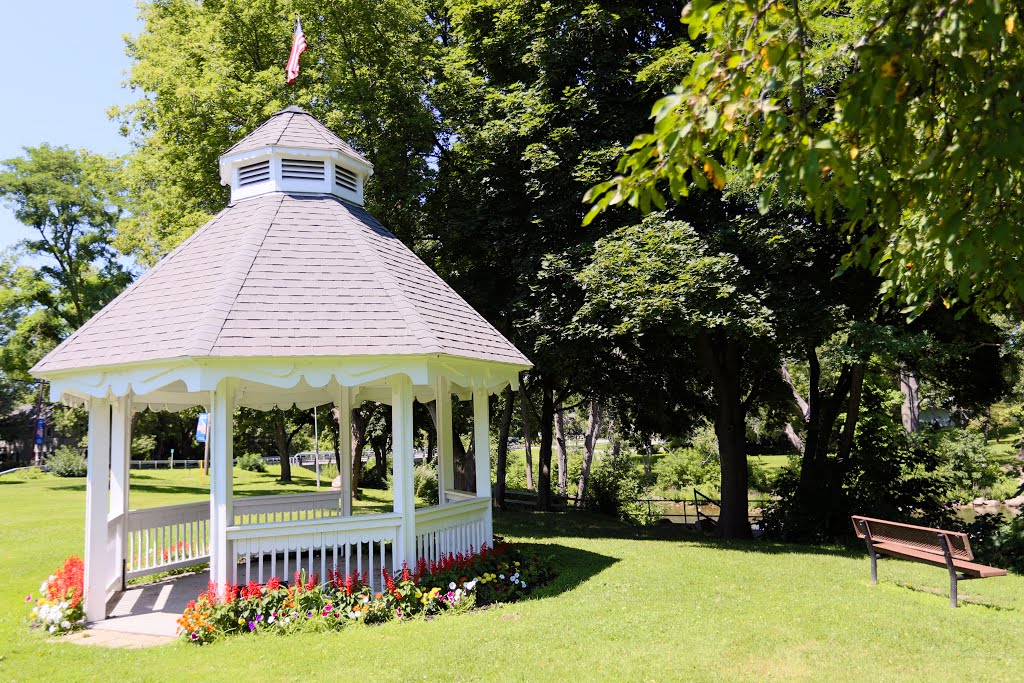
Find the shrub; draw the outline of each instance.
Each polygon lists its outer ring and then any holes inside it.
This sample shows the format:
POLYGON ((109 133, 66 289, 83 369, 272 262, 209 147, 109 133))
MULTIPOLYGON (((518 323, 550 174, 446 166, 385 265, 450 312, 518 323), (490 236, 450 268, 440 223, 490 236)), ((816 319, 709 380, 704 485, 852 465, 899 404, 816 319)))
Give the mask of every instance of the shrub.
POLYGON ((338 475, 338 469, 336 463, 331 462, 327 464, 321 464, 320 469, 320 476, 321 482, 332 482, 338 475))
POLYGON ((628 457, 623 456, 618 458, 605 457, 600 459, 595 459, 584 496, 583 505, 585 509, 605 514, 636 523, 646 523, 647 508, 635 502, 643 492, 640 473, 628 457))
POLYGON ((424 463, 415 467, 413 475, 414 479, 414 494, 429 505, 435 505, 439 502, 437 473, 435 463, 424 463))
POLYGON ((998 465, 990 458, 985 440, 982 434, 965 430, 953 430, 940 436, 935 450, 943 471, 949 478, 952 484, 951 498, 961 502, 982 496, 985 490, 995 485, 1004 477, 998 465))
POLYGON ((237 466, 241 469, 245 471, 264 473, 267 471, 266 466, 261 456, 251 453, 246 453, 237 459, 237 466))
POLYGON ((388 455, 382 478, 376 465, 377 462, 376 457, 371 458, 363 467, 360 479, 360 487, 373 489, 386 490, 390 489, 390 483, 392 463, 392 459, 388 455))
POLYGON ((659 486, 665 489, 676 489, 680 490, 710 483, 717 489, 721 476, 719 462, 717 455, 709 456, 696 448, 683 448, 669 451, 655 463, 653 470, 659 486))
POLYGON ((50 471, 56 476, 61 477, 85 477, 87 474, 87 462, 85 457, 77 450, 67 446, 62 446, 55 451, 48 459, 47 463, 50 467, 50 471))
POLYGON ((979 562, 1011 570, 1017 573, 1024 573, 1024 516, 1017 516, 1008 521, 1000 514, 982 514, 967 526, 966 530, 970 535, 973 549, 979 562))

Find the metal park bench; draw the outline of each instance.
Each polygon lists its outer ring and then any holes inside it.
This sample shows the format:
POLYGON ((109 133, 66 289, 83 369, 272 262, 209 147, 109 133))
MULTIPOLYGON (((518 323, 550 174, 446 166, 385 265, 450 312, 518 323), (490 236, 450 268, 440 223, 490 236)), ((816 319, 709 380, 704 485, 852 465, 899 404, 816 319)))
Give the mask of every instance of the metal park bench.
POLYGON ((973 563, 974 556, 966 534, 860 516, 851 516, 857 536, 865 540, 870 555, 872 584, 877 584, 877 556, 882 555, 915 561, 947 568, 950 578, 950 602, 952 607, 957 607, 957 581, 1006 575, 1006 570, 973 563))

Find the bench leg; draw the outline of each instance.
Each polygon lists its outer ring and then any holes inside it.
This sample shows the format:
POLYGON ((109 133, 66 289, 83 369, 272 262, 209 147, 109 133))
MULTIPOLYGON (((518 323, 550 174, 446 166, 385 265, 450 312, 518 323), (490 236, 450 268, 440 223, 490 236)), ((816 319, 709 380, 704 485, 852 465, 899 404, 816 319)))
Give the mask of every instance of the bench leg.
POLYGON ((860 521, 860 525, 866 544, 870 559, 871 579, 871 585, 877 585, 877 555, 874 548, 869 528, 865 521, 860 521))
POLYGON ((948 537, 944 533, 939 533, 938 536, 943 552, 950 579, 950 605, 954 608, 958 608, 958 602, 957 587, 958 577, 953 562, 951 544, 948 537))

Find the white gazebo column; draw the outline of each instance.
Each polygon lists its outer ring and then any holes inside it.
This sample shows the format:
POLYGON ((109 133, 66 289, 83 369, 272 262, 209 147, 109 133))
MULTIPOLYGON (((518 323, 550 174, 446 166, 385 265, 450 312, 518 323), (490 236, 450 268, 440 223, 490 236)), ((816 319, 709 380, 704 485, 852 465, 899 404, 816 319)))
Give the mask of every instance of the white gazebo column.
POLYGON ((351 424, 352 420, 352 388, 342 386, 338 402, 339 430, 339 442, 342 467, 339 472, 340 479, 342 514, 349 517, 352 513, 352 473, 354 465, 353 461, 351 424))
POLYGON ((113 400, 112 404, 110 458, 110 488, 109 519, 117 522, 111 527, 113 552, 110 581, 120 580, 122 591, 125 587, 125 561, 127 557, 127 514, 129 509, 130 463, 132 428, 132 404, 130 395, 113 400))
POLYGON ((447 377, 441 376, 436 379, 435 390, 435 405, 437 444, 437 462, 438 496, 440 505, 447 503, 447 491, 454 489, 453 435, 451 390, 449 381, 447 377))
POLYGON ((394 512, 403 516, 396 549, 393 554, 393 568, 397 570, 405 562, 412 567, 416 561, 415 552, 415 504, 413 478, 414 459, 413 454, 413 396, 411 380, 403 374, 390 379, 392 414, 393 478, 394 512))
POLYGON ((215 391, 211 408, 210 431, 207 439, 212 439, 210 451, 210 486, 211 490, 209 535, 210 563, 210 580, 215 582, 219 591, 235 579, 233 553, 225 530, 233 524, 233 437, 234 381, 222 380, 215 391))
MULTIPOLYGON (((490 499, 492 495, 491 484, 490 453, 489 408, 489 394, 486 388, 475 387, 473 392, 474 428, 476 487, 476 496, 490 499)), ((492 522, 492 509, 489 505, 485 513, 484 534, 483 541, 490 545, 493 539, 492 522)))
POLYGON ((92 622, 105 620, 106 593, 109 580, 111 559, 108 549, 108 524, 110 453, 110 402, 106 399, 93 398, 89 400, 86 502, 86 528, 84 570, 84 610, 87 621, 92 622))

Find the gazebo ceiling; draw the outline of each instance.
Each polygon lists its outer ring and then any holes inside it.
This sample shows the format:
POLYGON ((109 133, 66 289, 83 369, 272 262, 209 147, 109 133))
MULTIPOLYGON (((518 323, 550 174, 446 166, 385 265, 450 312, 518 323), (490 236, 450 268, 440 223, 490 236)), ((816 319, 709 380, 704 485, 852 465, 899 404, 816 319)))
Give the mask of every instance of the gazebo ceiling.
MULTIPOLYGON (((55 399, 131 393, 171 408, 205 402, 207 393, 224 377, 244 378, 239 401, 244 406, 247 391, 260 408, 274 391, 280 404, 330 401, 331 386, 371 386, 389 374, 406 373, 416 385, 427 386, 441 373, 460 386, 501 387, 531 363, 419 258, 363 208, 331 194, 272 191, 232 203, 40 361, 31 373, 54 383, 50 393, 55 399)), ((334 144, 343 142, 305 112, 284 110, 241 142, 270 144, 297 125, 334 144)))

